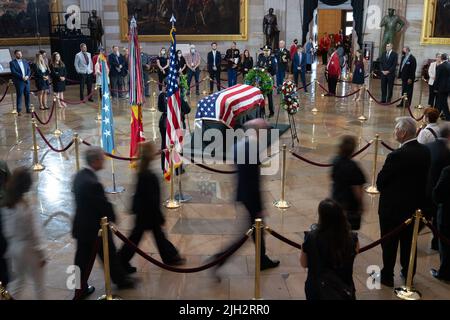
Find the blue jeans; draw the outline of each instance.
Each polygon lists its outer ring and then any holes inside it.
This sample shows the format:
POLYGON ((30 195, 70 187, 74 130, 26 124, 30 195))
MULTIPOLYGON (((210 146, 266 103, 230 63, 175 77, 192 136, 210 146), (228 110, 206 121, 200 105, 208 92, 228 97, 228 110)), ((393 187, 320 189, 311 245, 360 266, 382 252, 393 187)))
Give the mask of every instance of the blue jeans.
POLYGON ((30 81, 25 82, 21 81, 17 83, 15 83, 16 95, 16 100, 17 112, 21 112, 22 108, 22 96, 25 96, 25 101, 26 111, 29 112, 30 110, 30 81))
POLYGON ((277 85, 279 89, 280 89, 284 81, 285 77, 286 70, 282 67, 278 67, 276 78, 277 78, 277 85))
POLYGON ((228 69, 228 87, 231 87, 237 84, 237 69, 235 68, 230 68, 232 69, 228 69))
POLYGON ((188 79, 187 77, 188 86, 189 86, 187 94, 189 95, 190 91, 190 87, 193 75, 194 76, 195 76, 196 87, 196 91, 197 93, 200 91, 199 84, 200 69, 198 68, 197 68, 194 73, 191 69, 188 69, 188 79))

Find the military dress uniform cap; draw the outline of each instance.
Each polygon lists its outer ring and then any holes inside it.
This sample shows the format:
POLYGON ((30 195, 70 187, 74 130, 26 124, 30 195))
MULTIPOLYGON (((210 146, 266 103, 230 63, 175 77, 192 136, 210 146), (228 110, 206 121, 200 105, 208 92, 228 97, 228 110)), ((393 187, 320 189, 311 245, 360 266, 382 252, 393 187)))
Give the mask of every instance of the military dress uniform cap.
POLYGON ((264 51, 269 51, 270 50, 271 52, 272 48, 270 46, 266 45, 262 48, 260 49, 264 51))

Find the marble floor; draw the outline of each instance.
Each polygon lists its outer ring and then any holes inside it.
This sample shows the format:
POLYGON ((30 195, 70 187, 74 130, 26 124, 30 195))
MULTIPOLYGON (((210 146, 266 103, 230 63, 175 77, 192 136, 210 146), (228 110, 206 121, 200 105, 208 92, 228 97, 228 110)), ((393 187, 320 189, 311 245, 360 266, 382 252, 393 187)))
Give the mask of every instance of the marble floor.
MULTIPOLYGON (((187 267, 198 266, 226 246, 228 242, 244 232, 241 221, 247 217, 244 209, 234 201, 235 183, 234 175, 221 175, 190 165, 183 177, 183 189, 194 198, 177 210, 165 211, 167 222, 165 226, 169 238, 187 259, 187 267)), ((360 148, 378 134, 388 145, 397 146, 392 135, 395 117, 402 115, 400 108, 379 106, 367 100, 356 104, 351 98, 341 99, 316 96, 313 87, 310 94, 301 93, 301 111, 295 115, 300 141, 293 149, 306 158, 319 162, 328 162, 334 154, 337 141, 341 135, 350 134, 358 137, 360 148), (358 122, 363 102, 368 122, 358 122), (315 115, 311 111, 314 106, 320 110, 315 115)), ((44 228, 48 258, 46 269, 46 299, 71 299, 74 293, 66 288, 67 269, 74 261, 74 242, 70 234, 74 206, 70 182, 75 172, 75 156, 73 147, 64 153, 53 153, 38 136, 40 162, 46 166, 45 170, 34 174, 35 185, 29 195, 35 210, 39 215, 44 228)), ((113 287, 114 292, 126 299, 252 299, 254 290, 254 244, 249 240, 221 270, 222 281, 218 283, 210 270, 192 274, 181 274, 164 271, 135 255, 131 263, 138 267, 137 279, 138 283, 135 289, 121 291, 113 287)), ((316 205, 330 193, 329 169, 316 167, 298 160, 288 153, 287 166, 286 198, 292 205, 287 211, 280 211, 272 206, 272 202, 280 197, 280 173, 263 177, 263 196, 267 215, 266 224, 288 238, 301 243, 304 231, 317 220, 316 205)), ((281 260, 279 268, 262 272, 261 285, 263 299, 305 299, 304 286, 306 271, 299 265, 299 251, 266 234, 268 256, 281 260)), ((31 166, 32 162, 30 116, 17 117, 11 114, 11 98, 9 93, 0 106, 0 158, 6 160, 11 169, 22 165, 31 166)), ((99 123, 95 121, 97 112, 96 102, 69 106, 65 109, 57 109, 58 124, 63 133, 59 139, 53 136, 54 122, 40 127, 54 146, 67 145, 75 132, 94 145, 99 145, 99 123)), ((430 267, 438 267, 439 253, 430 250, 430 233, 425 230, 418 239, 418 268, 414 286, 423 294, 423 299, 450 299, 450 286, 435 280, 429 273, 430 267)), ((370 280, 367 270, 370 265, 381 266, 381 248, 377 247, 356 257, 354 275, 358 299, 396 299, 391 288, 371 289, 365 284, 370 280)), ((134 221, 128 211, 133 188, 134 174, 127 162, 115 161, 117 184, 126 188, 124 193, 108 196, 118 215, 117 227, 127 235, 134 221)), ((113 107, 116 126, 116 142, 119 155, 128 155, 130 111, 126 100, 114 101, 113 107)), ((365 194, 364 199, 366 208, 359 236, 362 247, 379 238, 379 231, 377 211, 378 197, 365 194)), ((148 101, 143 110, 145 137, 159 144, 158 112, 149 112, 152 102, 148 101)), ((102 268, 97 260, 89 281, 97 289, 91 300, 105 293, 102 268)), ((357 157, 370 182, 375 149, 370 148, 357 157)), ((139 246, 146 252, 159 259, 151 234, 147 233, 139 246)), ((110 163, 99 175, 105 186, 112 186, 110 163)), ((66 94, 68 99, 77 100, 78 86, 70 86, 66 94)), ((193 109, 189 121, 192 129, 197 98, 194 94, 191 102, 193 109)), ((380 168, 388 151, 380 147, 378 161, 380 168)), ((371 90, 379 96, 379 81, 371 80, 371 90)), ((350 85, 344 84, 338 88, 340 93, 353 91, 350 85)), ((282 143, 291 144, 291 138, 288 131, 281 138, 282 143)), ((163 199, 168 197, 169 184, 163 183, 163 199)), ((395 285, 403 285, 397 267, 395 285)), ((279 122, 287 123, 287 116, 282 111, 279 122)), ((30 285, 26 291, 25 298, 33 297, 30 285)), ((415 91, 414 106, 418 103, 418 85, 415 91)), ((43 119, 48 118, 48 112, 38 111, 43 119)), ((160 170, 160 162, 153 162, 154 170, 160 170)), ((400 96, 399 87, 396 87, 394 96, 400 96)), ((279 96, 275 95, 277 109, 279 104, 279 96)), ((37 99, 33 97, 32 102, 37 106, 37 99)), ((116 237, 117 246, 121 245, 116 237)), ((81 146, 82 152, 87 146, 81 146)), ((419 110, 414 110, 417 117, 419 110)))

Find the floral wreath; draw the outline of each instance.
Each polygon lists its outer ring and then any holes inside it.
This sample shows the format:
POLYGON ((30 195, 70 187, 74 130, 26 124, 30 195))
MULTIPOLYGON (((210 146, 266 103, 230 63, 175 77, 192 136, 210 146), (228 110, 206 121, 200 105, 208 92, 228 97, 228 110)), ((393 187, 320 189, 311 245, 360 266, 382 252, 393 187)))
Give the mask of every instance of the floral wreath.
POLYGON ((297 93, 297 87, 293 81, 291 80, 286 80, 285 82, 284 80, 281 90, 282 94, 282 98, 281 105, 288 113, 289 115, 293 115, 297 113, 299 111, 300 107, 299 101, 297 93))
POLYGON ((189 88, 187 80, 187 76, 183 74, 181 74, 179 78, 179 84, 181 96, 183 97, 185 96, 188 91, 189 93, 190 88, 189 88))
POLYGON ((253 86, 259 88, 265 96, 266 95, 271 94, 273 90, 273 85, 274 85, 272 77, 268 74, 264 68, 253 68, 253 69, 249 71, 245 78, 245 84, 253 86))

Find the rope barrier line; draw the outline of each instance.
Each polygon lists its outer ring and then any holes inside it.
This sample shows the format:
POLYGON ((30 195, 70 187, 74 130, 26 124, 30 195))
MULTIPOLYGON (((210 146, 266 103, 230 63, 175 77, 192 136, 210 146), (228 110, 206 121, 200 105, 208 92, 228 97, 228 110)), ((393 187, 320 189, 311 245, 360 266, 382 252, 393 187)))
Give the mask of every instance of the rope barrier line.
POLYGON ((450 239, 449 239, 440 233, 435 226, 432 225, 426 218, 422 218, 422 220, 427 227, 431 230, 434 236, 438 238, 447 245, 450 246, 450 239))
POLYGON ((190 268, 181 268, 170 266, 159 261, 150 256, 144 252, 139 248, 124 235, 114 226, 110 225, 112 232, 121 240, 127 245, 132 248, 135 252, 148 261, 153 264, 159 267, 168 271, 180 273, 194 273, 203 271, 213 267, 218 264, 222 262, 233 254, 248 240, 250 236, 253 231, 253 228, 249 229, 245 235, 232 247, 226 252, 222 254, 215 260, 204 265, 198 267, 190 268))
MULTIPOLYGON (((96 240, 93 249, 90 260, 85 273, 85 278, 82 279, 82 285, 87 284, 95 262, 99 247, 100 239, 101 239, 100 235, 99 235, 96 240)), ((75 295, 73 299, 74 300, 79 300, 84 291, 88 288, 82 288, 75 290, 75 295)))
POLYGON ((311 83, 307 83, 306 86, 301 87, 296 90, 297 92, 303 89, 305 89, 312 85, 314 82, 309 82, 311 83))
POLYGON ((381 142, 382 146, 383 146, 387 149, 391 151, 392 151, 396 150, 390 146, 383 141, 381 139, 381 142))
MULTIPOLYGON (((332 167, 333 165, 334 164, 329 164, 319 163, 305 158, 294 152, 291 152, 291 154, 300 160, 301 160, 312 165, 314 165, 320 167, 332 167)), ((357 156, 366 150, 372 145, 373 141, 373 140, 369 142, 366 145, 358 151, 353 154, 352 157, 353 158, 357 156)))
MULTIPOLYGON (((334 97, 339 98, 346 98, 354 95, 358 93, 359 92, 360 92, 359 88, 358 90, 355 90, 355 91, 345 95, 341 96, 337 95, 333 95, 334 97)), ((330 94, 330 92, 319 82, 317 82, 320 88, 328 94, 330 94)))
POLYGON ((95 92, 94 89, 91 93, 82 100, 76 101, 62 99, 58 97, 54 97, 57 99, 59 99, 59 101, 63 102, 70 105, 77 105, 82 103, 86 103, 87 100, 93 97, 93 96, 95 92))
POLYGON ((10 86, 9 82, 6 88, 4 93, 0 99, 0 103, 4 101, 3 100, 5 99, 7 93, 8 93, 10 86))
POLYGON ((424 114, 422 114, 422 116, 418 118, 415 117, 411 110, 411 107, 409 103, 407 107, 409 113, 411 117, 412 118, 417 122, 419 122, 423 120, 424 118, 424 114))
POLYGON ((52 105, 52 106, 49 117, 47 121, 43 121, 39 118, 38 114, 34 111, 33 111, 32 115, 40 124, 44 126, 50 123, 51 120, 53 116, 54 112, 56 108, 56 104, 55 101, 52 105))
POLYGON ((239 171, 235 170, 229 171, 212 168, 207 166, 203 164, 196 163, 192 157, 190 158, 192 159, 185 159, 191 163, 189 164, 193 164, 203 169, 213 172, 221 174, 235 174, 239 171))
MULTIPOLYGON (((348 83, 352 83, 352 80, 346 80, 338 79, 338 82, 348 83)), ((369 74, 365 75, 364 79, 368 78, 369 76, 369 74)))
POLYGON ((409 225, 413 222, 413 218, 410 218, 405 221, 399 226, 378 240, 366 246, 359 249, 358 254, 364 253, 364 252, 369 250, 379 245, 383 242, 392 237, 398 234, 404 230, 409 225))
POLYGON ((372 93, 368 89, 366 90, 369 95, 378 105, 385 106, 390 106, 395 104, 399 102, 404 98, 402 97, 401 97, 394 101, 389 103, 383 103, 376 99, 372 93))
POLYGON ((291 246, 300 250, 302 249, 302 245, 291 240, 283 236, 270 228, 271 227, 266 226, 265 229, 267 232, 279 240, 291 246))
MULTIPOLYGON (((118 156, 114 155, 110 153, 104 152, 105 155, 109 157, 117 160, 130 161, 136 161, 140 159, 138 158, 134 158, 118 156)), ((80 141, 87 146, 92 147, 92 144, 84 140, 80 141)))
POLYGON ((55 152, 60 153, 66 152, 74 143, 74 140, 71 141, 67 146, 62 149, 57 149, 51 145, 49 141, 47 140, 45 136, 42 132, 39 127, 36 126, 36 129, 38 133, 39 133, 41 137, 50 149, 55 152))

